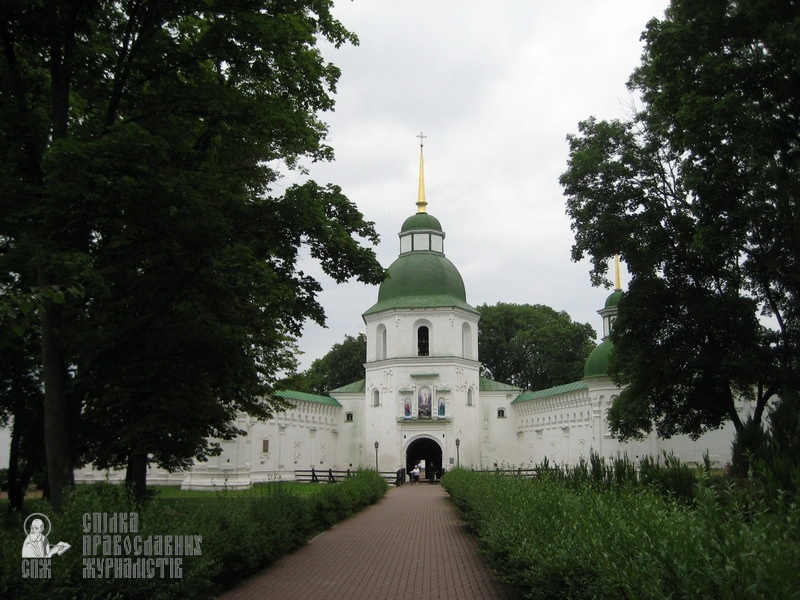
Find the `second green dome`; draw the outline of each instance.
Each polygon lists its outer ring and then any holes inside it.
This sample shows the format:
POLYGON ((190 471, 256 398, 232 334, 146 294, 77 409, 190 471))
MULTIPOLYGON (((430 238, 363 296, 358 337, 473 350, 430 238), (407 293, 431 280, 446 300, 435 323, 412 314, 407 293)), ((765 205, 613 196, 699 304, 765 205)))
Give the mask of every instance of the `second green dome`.
POLYGON ((593 349, 585 361, 584 372, 584 378, 595 377, 600 377, 607 376, 610 356, 614 346, 610 340, 606 340, 593 349))

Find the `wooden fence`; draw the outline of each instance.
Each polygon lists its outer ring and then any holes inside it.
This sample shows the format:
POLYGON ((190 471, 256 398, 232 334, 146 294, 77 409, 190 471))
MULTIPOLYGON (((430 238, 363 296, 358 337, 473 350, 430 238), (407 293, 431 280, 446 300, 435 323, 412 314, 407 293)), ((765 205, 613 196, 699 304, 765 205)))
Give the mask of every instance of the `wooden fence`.
MULTIPOLYGON (((339 482, 355 474, 358 471, 349 469, 346 470, 322 469, 311 468, 306 470, 294 470, 295 481, 303 482, 326 483, 334 483, 339 482)), ((381 471, 380 474, 390 485, 396 485, 401 473, 397 471, 381 471)), ((402 470, 402 479, 400 483, 405 482, 405 470, 402 470)))

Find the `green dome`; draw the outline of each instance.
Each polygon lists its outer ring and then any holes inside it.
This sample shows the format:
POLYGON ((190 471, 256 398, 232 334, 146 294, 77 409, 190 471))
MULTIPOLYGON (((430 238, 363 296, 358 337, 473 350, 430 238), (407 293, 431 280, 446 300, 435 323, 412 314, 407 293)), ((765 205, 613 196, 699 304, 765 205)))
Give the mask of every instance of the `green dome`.
POLYGON ((584 378, 607 376, 610 355, 613 348, 612 341, 606 340, 596 347, 590 354, 586 360, 584 370, 584 378))
POLYGON ((609 308, 618 307, 620 299, 621 299, 623 294, 622 290, 615 290, 612 294, 608 296, 605 303, 604 308, 609 308))
POLYGON ((417 213, 406 219, 401 228, 401 233, 412 230, 434 230, 439 232, 443 232, 440 222, 433 216, 427 213, 417 213))
POLYGON ((403 254, 389 267, 387 279, 380 285, 377 303, 363 314, 369 314, 393 308, 415 308, 458 307, 474 312, 478 312, 466 302, 466 293, 462 277, 452 262, 441 253, 426 251, 403 254))

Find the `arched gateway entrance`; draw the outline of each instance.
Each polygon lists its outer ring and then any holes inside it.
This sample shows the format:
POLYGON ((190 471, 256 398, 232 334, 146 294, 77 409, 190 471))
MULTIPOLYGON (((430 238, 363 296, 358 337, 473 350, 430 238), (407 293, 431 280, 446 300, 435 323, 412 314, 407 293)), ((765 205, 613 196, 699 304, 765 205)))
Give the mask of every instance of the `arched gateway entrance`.
POLYGON ((434 475, 442 468, 443 462, 443 456, 442 449, 438 442, 433 439, 426 437, 420 437, 411 441, 406 450, 406 459, 405 464, 407 473, 410 473, 417 463, 423 463, 425 468, 420 472, 420 479, 427 479, 434 475))

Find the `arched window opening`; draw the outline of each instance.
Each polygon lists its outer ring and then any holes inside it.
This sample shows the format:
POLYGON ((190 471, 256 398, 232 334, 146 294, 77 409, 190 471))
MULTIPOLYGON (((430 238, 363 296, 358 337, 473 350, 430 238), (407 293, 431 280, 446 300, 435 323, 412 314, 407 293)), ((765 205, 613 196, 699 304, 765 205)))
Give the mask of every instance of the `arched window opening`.
POLYGON ((347 412, 346 415, 346 422, 353 422, 354 420, 354 416, 352 412, 347 412))
POLYGON ((423 325, 418 328, 417 333, 417 342, 418 356, 429 356, 429 331, 428 327, 423 325))
POLYGON ((472 344, 472 337, 470 325, 467 323, 463 323, 462 328, 462 356, 467 359, 473 359, 472 344))
POLYGON ((503 408, 499 408, 497 411, 497 417, 500 418, 505 418, 506 414, 505 413, 505 409, 503 408))
POLYGON ((467 392, 467 406, 473 406, 474 401, 473 392, 473 388, 469 388, 467 392))
POLYGON ((372 406, 376 407, 380 405, 380 392, 377 388, 373 392, 372 406))
POLYGON ((379 325, 377 331, 377 349, 376 360, 383 360, 387 358, 387 331, 385 325, 379 325))

